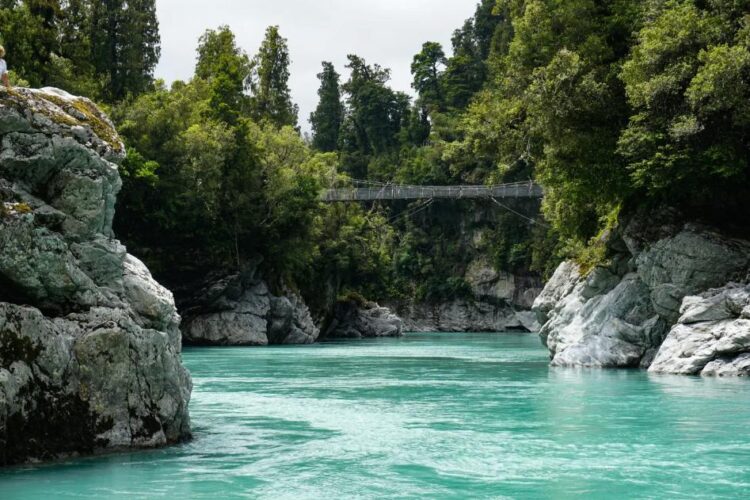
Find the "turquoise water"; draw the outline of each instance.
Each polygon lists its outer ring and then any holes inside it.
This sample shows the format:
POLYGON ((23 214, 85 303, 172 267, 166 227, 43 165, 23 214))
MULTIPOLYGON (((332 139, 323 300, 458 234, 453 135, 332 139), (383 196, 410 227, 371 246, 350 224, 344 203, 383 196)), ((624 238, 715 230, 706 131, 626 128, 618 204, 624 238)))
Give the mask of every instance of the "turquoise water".
POLYGON ((195 441, 165 450, 84 459, 49 465, 8 469, 0 472, 0 499, 103 498, 417 498, 649 498, 746 498, 750 484, 750 382, 650 375, 642 372, 551 369, 535 335, 414 334, 404 338, 263 349, 187 349, 184 357, 195 381, 191 410, 195 441))

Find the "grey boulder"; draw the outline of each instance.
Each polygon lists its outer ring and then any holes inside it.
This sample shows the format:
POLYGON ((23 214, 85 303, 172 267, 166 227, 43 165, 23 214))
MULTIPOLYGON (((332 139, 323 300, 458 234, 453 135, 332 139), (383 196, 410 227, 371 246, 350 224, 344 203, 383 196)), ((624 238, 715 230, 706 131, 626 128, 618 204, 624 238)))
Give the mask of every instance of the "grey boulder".
POLYGON ((698 374, 716 376, 750 376, 750 285, 729 284, 725 287, 711 290, 699 296, 686 297, 682 303, 680 319, 672 328, 658 352, 649 370, 655 373, 698 374))
POLYGON ((190 437, 188 406, 192 382, 181 360, 180 319, 171 293, 154 281, 148 269, 113 238, 112 225, 116 196, 121 186, 117 163, 124 157, 124 148, 109 119, 91 102, 56 89, 18 90, 0 93, 0 465, 108 450, 161 446, 190 437))
POLYGON ((353 300, 339 302, 334 306, 333 317, 325 333, 324 338, 355 338, 398 337, 403 335, 403 321, 388 309, 371 302, 361 304, 353 300))

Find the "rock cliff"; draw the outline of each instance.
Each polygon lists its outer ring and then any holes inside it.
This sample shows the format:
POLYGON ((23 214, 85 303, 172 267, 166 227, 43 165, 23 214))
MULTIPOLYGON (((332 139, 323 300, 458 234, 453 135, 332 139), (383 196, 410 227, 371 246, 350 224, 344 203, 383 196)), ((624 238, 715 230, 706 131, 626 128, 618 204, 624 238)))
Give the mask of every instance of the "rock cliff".
POLYGON ((542 289, 541 279, 535 276, 521 276, 495 270, 486 257, 480 255, 471 262, 463 277, 471 289, 471 297, 432 302, 388 304, 403 319, 405 331, 424 332, 444 331, 449 332, 499 332, 513 330, 539 331, 540 326, 530 309, 542 289))
POLYGON ((190 437, 188 406, 191 388, 190 377, 181 362, 180 320, 171 293, 153 280, 147 268, 115 239, 111 229, 116 197, 121 185, 116 163, 124 157, 124 148, 110 121, 90 101, 53 89, 32 90, 20 89, 0 94, 0 465, 113 449, 160 446, 190 437))
POLYGON ((668 209, 654 213, 638 215, 622 223, 618 230, 609 235, 607 242, 612 256, 608 265, 598 267, 583 277, 575 264, 568 262, 562 264, 534 304, 534 310, 543 326, 539 335, 551 353, 552 364, 560 366, 643 367, 655 372, 714 375, 748 374, 748 358, 750 354, 750 327, 747 306, 750 300, 747 287, 736 282, 747 283, 750 266, 750 242, 725 235, 711 228, 682 222, 679 216, 668 209))
POLYGON ((309 344, 317 341, 320 331, 314 323, 308 308, 298 294, 291 292, 278 296, 271 294, 268 285, 259 277, 255 266, 250 266, 245 272, 218 277, 209 277, 199 291, 181 305, 185 319, 182 329, 184 339, 187 343, 197 345, 236 346, 262 346, 272 344, 309 344))
POLYGON ((402 319, 392 313, 390 309, 371 302, 361 302, 353 300, 346 300, 338 302, 334 307, 332 320, 325 332, 324 337, 329 339, 344 338, 350 339, 384 337, 398 337, 403 335, 403 324, 402 319))

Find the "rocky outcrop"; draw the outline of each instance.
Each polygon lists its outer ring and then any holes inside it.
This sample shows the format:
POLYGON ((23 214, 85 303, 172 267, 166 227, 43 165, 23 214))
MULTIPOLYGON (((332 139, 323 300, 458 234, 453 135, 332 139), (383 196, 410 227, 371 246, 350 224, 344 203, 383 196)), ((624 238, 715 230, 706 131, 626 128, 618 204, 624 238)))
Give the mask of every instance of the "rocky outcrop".
POLYGON ((464 278, 471 288, 474 301, 492 304, 503 304, 510 305, 519 310, 530 310, 536 298, 543 289, 541 280, 537 277, 532 275, 517 275, 506 272, 497 271, 486 256, 479 256, 470 263, 465 273, 464 278))
POLYGON ((122 184, 115 163, 123 157, 124 148, 110 122, 91 102, 54 89, 32 90, 18 89, 10 93, 0 93, 0 343, 0 465, 110 449, 160 446, 190 437, 188 406, 191 388, 190 377, 181 362, 180 320, 171 293, 154 281, 146 267, 113 238, 112 227, 116 196, 122 184))
POLYGON ((686 297, 682 303, 680 317, 667 336, 650 368, 650 372, 684 374, 693 375, 698 374, 716 376, 750 376, 750 285, 731 284, 721 288, 710 290, 700 295, 686 297))
POLYGON ((466 298, 459 298, 434 302, 398 303, 390 305, 404 321, 404 330, 416 332, 500 332, 514 330, 537 332, 541 326, 536 317, 530 310, 536 297, 543 291, 541 281, 538 277, 515 275, 495 270, 487 258, 480 255, 470 263, 463 278, 471 289, 471 295, 466 298))
POLYGON ((184 342, 195 345, 238 346, 262 346, 272 344, 309 344, 315 342, 320 332, 313 321, 310 312, 301 297, 291 291, 280 297, 272 295, 266 283, 258 277, 255 265, 243 273, 216 278, 210 278, 207 285, 185 303, 183 311, 185 318, 182 329, 184 342))
MULTIPOLYGON (((540 336, 551 352, 553 366, 630 367, 638 366, 649 350, 658 346, 662 339, 664 325, 651 305, 649 289, 635 273, 629 273, 620 279, 608 270, 599 267, 588 278, 563 283, 565 288, 575 284, 570 292, 562 297, 553 310, 546 312, 549 318, 540 331, 540 336)), ((568 277, 574 277, 577 273, 569 273, 568 277)))
POLYGON ((487 302, 460 299, 435 303, 424 303, 400 305, 396 307, 398 315, 403 318, 405 331, 414 332, 501 332, 513 330, 520 330, 537 331, 539 326, 534 317, 527 311, 518 311, 511 306, 487 302))
POLYGON ((596 268, 584 278, 572 262, 563 263, 535 302, 534 309, 543 325, 540 333, 542 340, 549 349, 553 366, 652 367, 652 371, 675 373, 727 373, 740 370, 744 363, 743 355, 746 351, 742 338, 750 334, 738 308, 737 291, 711 292, 698 298, 688 297, 745 277, 750 267, 750 242, 727 237, 709 228, 676 222, 675 213, 663 211, 650 217, 636 217, 609 236, 608 243, 612 257, 608 266, 596 268), (727 313, 729 308, 734 316, 724 317, 727 313), (724 305, 710 306, 713 302, 724 305), (650 226, 643 219, 653 222, 650 226))
POLYGON ((397 337, 403 335, 403 325, 402 320, 388 309, 371 302, 361 302, 353 300, 346 300, 338 303, 334 306, 333 317, 323 337, 328 339, 345 338, 349 339, 383 337, 397 337))

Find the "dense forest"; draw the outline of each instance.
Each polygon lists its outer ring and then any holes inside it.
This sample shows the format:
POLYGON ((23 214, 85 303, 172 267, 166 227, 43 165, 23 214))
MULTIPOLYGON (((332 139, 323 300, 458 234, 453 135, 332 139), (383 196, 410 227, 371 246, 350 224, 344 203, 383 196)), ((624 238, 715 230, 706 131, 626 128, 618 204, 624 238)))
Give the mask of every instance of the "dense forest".
POLYGON ((280 27, 270 26, 254 56, 247 53, 227 26, 207 30, 198 43, 194 78, 168 85, 153 78, 160 51, 154 0, 0 1, 0 23, 14 82, 19 85, 53 85, 91 98, 108 108, 128 147, 115 231, 168 284, 203 275, 213 268, 236 268, 263 258, 264 273, 275 285, 299 289, 315 308, 353 291, 374 298, 398 297, 430 300, 465 292, 461 271, 471 256, 461 238, 461 221, 478 215, 492 222, 472 249, 488 255, 497 269, 549 275, 560 259, 572 257, 588 267, 607 258, 601 238, 623 214, 653 205, 667 205, 731 231, 747 226, 750 118, 750 0, 482 0, 473 16, 454 32, 450 49, 428 40, 412 61, 414 98, 389 86, 390 70, 352 53, 344 69, 322 61, 318 107, 309 118, 314 133, 309 141, 300 134, 298 110, 288 88, 291 55, 280 27), (530 179, 540 182, 547 193, 541 208, 526 201, 502 210, 467 201, 440 204, 326 205, 318 201, 320 190, 353 182, 429 184, 499 183, 530 179))

